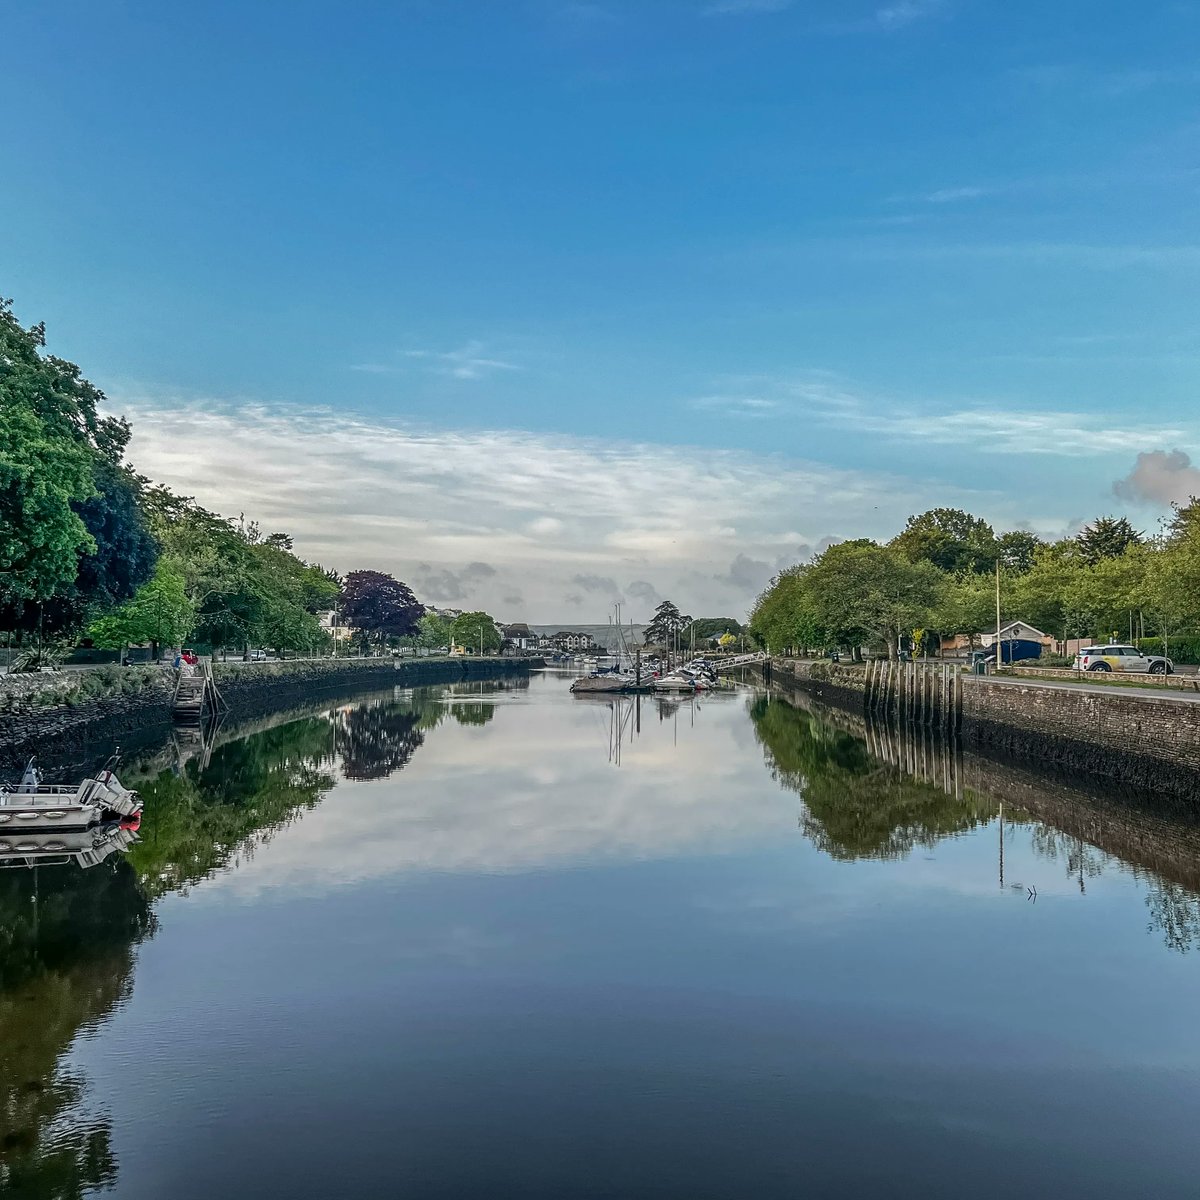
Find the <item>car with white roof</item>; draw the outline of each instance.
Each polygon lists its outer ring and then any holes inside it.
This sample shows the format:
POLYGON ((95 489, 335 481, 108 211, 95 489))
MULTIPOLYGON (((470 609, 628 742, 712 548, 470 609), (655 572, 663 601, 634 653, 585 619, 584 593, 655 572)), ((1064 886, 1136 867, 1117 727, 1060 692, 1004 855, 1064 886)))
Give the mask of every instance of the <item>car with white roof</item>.
POLYGON ((1160 655, 1147 655, 1134 646, 1125 644, 1107 644, 1079 649, 1073 664, 1076 670, 1105 673, 1113 671, 1131 673, 1172 674, 1175 667, 1170 659, 1160 655))

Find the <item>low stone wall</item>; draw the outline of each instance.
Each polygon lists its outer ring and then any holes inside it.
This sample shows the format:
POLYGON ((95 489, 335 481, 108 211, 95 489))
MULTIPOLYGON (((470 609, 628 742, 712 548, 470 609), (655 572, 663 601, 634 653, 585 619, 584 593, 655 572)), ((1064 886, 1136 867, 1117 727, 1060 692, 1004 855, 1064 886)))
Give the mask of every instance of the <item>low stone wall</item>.
POLYGON ((80 694, 78 687, 70 689, 66 703, 47 704, 15 703, 0 714, 0 768, 10 771, 20 766, 33 754, 80 759, 92 758, 99 747, 117 743, 129 749, 155 739, 170 725, 174 680, 173 672, 156 670, 138 690, 87 698, 80 694))
POLYGON ((821 702, 852 711, 862 711, 866 686, 865 665, 833 663, 827 660, 768 659, 759 663, 749 664, 744 670, 761 677, 769 684, 800 688, 821 702))
MULTIPOLYGON (((129 751, 163 736, 171 725, 175 675, 172 670, 126 668, 121 679, 138 683, 137 689, 106 696, 85 698, 79 678, 35 676, 33 682, 22 682, 0 713, 0 769, 10 773, 34 753, 50 761, 88 762, 102 747, 116 742, 129 751), (38 693, 54 687, 53 679, 62 686, 65 703, 37 704, 38 693)), ((224 702, 235 716, 254 716, 294 705, 308 696, 431 685, 526 674, 542 660, 458 657, 437 659, 361 659, 295 660, 266 663, 215 663, 214 676, 224 702)))

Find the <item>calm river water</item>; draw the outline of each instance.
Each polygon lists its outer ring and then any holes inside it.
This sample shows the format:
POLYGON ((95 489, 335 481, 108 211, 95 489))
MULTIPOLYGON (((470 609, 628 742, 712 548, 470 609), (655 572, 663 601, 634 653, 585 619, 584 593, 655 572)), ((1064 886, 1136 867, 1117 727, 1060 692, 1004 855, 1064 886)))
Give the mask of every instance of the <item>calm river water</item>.
POLYGON ((1193 817, 1129 804, 871 732, 868 745, 840 717, 746 691, 683 704, 572 699, 563 675, 524 682, 390 693, 164 750, 130 773, 148 802, 139 845, 98 865, 0 871, 0 1195, 66 1199, 101 1189, 129 1198, 546 1197, 1196 1197, 1200 1188, 1200 842, 1193 817))

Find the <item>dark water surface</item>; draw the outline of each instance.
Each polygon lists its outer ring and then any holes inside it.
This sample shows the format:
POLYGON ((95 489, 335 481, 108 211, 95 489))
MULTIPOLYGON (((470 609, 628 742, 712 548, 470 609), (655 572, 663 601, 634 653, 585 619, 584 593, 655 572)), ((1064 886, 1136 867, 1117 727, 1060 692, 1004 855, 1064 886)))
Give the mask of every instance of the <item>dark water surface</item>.
POLYGON ((181 1200, 253 1197, 1194 1197, 1200 1194, 1200 841, 1193 817, 1125 803, 873 731, 865 744, 843 717, 744 692, 692 703, 572 700, 561 675, 529 683, 396 692, 198 745, 175 744, 144 764, 137 782, 148 802, 140 845, 95 867, 0 871, 0 1194, 65 1199, 103 1188, 120 1197, 181 1200))

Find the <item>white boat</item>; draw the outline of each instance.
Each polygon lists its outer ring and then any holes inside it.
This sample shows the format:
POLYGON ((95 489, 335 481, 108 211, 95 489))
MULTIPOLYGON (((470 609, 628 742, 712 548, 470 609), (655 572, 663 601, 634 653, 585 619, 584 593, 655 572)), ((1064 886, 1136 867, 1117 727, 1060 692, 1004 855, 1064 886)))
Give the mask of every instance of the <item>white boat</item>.
POLYGON ((697 689, 695 679, 681 671, 676 671, 654 680, 654 691, 693 692, 697 689))
POLYGON ((573 682, 570 689, 571 693, 598 692, 623 692, 637 685, 634 677, 614 672, 608 672, 581 677, 573 682))
POLYGON ((116 777, 110 765, 76 785, 50 785, 42 783, 35 761, 31 758, 18 785, 0 785, 0 836, 19 830, 36 831, 86 829, 106 819, 131 817, 141 812, 142 805, 135 792, 124 787, 116 777))

